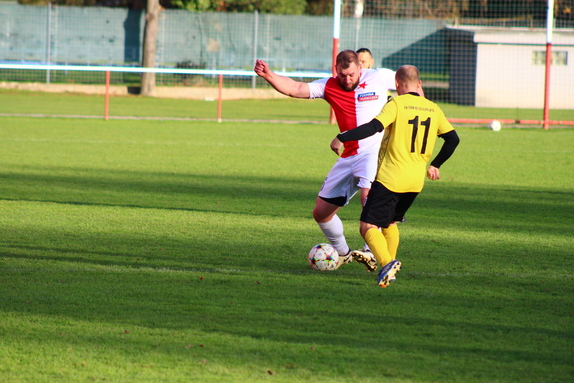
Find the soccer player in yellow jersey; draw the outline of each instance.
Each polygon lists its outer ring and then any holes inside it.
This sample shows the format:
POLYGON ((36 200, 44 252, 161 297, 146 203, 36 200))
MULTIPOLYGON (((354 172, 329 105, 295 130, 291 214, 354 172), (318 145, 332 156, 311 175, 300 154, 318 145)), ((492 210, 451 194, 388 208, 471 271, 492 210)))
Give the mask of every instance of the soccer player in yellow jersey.
POLYGON ((376 178, 371 187, 361 215, 360 232, 381 266, 377 284, 384 288, 395 279, 395 274, 401 269, 401 262, 395 259, 399 243, 399 230, 397 225, 423 188, 425 175, 432 180, 438 180, 440 176, 439 168, 453 153, 459 142, 459 137, 438 106, 416 93, 422 85, 417 67, 407 65, 398 69, 395 76, 396 87, 398 95, 385 105, 379 115, 370 122, 353 129, 340 133, 331 143, 331 149, 338 154, 345 141, 352 140, 359 140, 384 130, 379 155, 379 160, 376 178), (445 139, 441 149, 427 169, 427 164, 431 157, 437 137, 445 139))

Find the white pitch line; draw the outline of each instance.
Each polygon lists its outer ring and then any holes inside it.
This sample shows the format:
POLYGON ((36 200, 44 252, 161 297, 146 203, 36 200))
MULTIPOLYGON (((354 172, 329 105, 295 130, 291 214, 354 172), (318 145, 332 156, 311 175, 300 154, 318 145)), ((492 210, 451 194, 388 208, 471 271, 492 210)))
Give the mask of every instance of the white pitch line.
MULTIPOLYGON (((208 118, 176 117, 155 117, 133 116, 109 116, 108 120, 141 120, 164 121, 193 121, 216 122, 232 122, 265 123, 299 124, 328 124, 328 121, 282 120, 272 120, 250 119, 226 119, 208 118)), ((36 114, 14 113, 0 113, 0 117, 18 117, 41 118, 63 118, 86 119, 103 119, 103 115, 64 115, 36 114)))
POLYGON ((291 145, 283 144, 273 144, 251 143, 247 144, 239 143, 232 143, 232 144, 217 142, 202 142, 180 141, 176 142, 168 141, 164 142, 158 141, 117 141, 95 140, 69 140, 59 139, 13 138, 0 138, 0 141, 23 142, 54 143, 94 144, 115 144, 120 145, 124 144, 133 145, 164 145, 171 146, 169 145, 186 146, 209 146, 232 147, 288 147, 291 145))

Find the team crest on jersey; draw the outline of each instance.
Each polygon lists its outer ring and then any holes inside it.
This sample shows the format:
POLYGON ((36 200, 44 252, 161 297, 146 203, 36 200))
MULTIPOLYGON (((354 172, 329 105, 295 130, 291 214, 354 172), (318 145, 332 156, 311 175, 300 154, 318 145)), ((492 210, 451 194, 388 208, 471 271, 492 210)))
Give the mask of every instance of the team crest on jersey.
POLYGON ((374 92, 370 92, 361 94, 360 93, 357 97, 358 102, 363 101, 367 101, 376 100, 380 97, 374 92))

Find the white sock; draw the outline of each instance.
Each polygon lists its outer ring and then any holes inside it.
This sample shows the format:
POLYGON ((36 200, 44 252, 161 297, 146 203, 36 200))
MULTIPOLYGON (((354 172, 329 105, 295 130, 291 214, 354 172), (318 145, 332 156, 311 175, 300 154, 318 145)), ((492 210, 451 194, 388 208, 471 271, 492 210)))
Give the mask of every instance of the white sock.
POLYGON ((341 255, 345 255, 349 253, 350 249, 347 243, 343 233, 343 223, 337 215, 334 215, 330 221, 318 224, 324 234, 331 244, 337 251, 341 255))

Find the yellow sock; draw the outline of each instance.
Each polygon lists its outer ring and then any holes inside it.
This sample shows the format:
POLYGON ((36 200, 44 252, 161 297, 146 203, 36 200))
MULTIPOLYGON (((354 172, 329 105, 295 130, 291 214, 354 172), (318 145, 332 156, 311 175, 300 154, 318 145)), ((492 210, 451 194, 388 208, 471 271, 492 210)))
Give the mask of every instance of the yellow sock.
POLYGON ((386 228, 382 229, 382 233, 386 240, 388 252, 389 252, 392 259, 395 259, 399 245, 400 237, 399 229, 397 223, 386 228))
POLYGON ((380 266, 381 267, 389 263, 393 259, 389 253, 386 239, 378 228, 371 228, 365 233, 364 238, 380 266))

